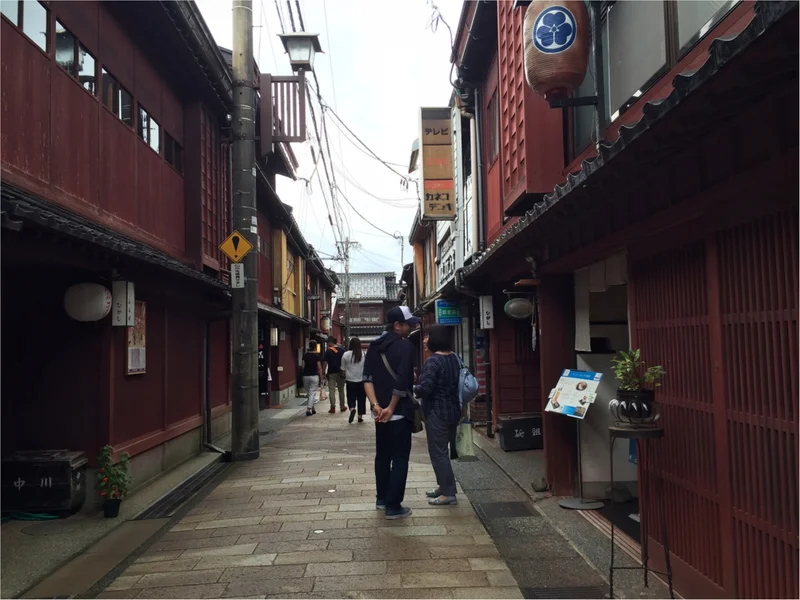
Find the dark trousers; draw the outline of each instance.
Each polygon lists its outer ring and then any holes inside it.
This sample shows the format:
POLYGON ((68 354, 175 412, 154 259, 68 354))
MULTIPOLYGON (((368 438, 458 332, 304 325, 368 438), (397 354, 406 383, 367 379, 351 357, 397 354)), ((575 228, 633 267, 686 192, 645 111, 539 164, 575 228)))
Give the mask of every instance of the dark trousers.
POLYGON ((363 382, 352 382, 348 381, 346 384, 347 398, 348 407, 352 410, 357 407, 358 415, 364 415, 366 412, 366 396, 363 382))
POLYGON ((456 482, 451 463, 451 458, 448 452, 448 445, 455 436, 457 424, 448 423, 431 412, 426 417, 425 426, 429 455, 437 480, 439 494, 445 496, 456 496, 456 482))
POLYGON ((412 422, 408 419, 404 418, 399 420, 376 424, 376 446, 375 473, 377 493, 377 501, 384 501, 388 510, 399 509, 404 498, 406 486, 412 440, 412 422))

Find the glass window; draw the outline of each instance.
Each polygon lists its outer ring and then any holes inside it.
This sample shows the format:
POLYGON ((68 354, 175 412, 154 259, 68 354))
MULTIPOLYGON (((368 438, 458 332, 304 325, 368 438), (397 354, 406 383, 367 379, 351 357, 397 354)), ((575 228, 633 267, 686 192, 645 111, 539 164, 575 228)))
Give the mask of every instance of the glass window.
POLYGON ((47 48, 48 16, 47 10, 39 2, 32 0, 26 0, 23 5, 22 24, 22 30, 30 39, 36 43, 39 48, 46 52, 47 48))
POLYGON ((19 0, 0 0, 0 13, 10 20, 14 25, 19 26, 20 23, 19 18, 19 0))
POLYGON ((56 20, 56 62, 72 76, 76 76, 75 67, 75 52, 76 40, 72 33, 68 30, 60 23, 56 20))
POLYGON ((607 19, 605 37, 608 41, 608 75, 610 79, 608 106, 608 113, 612 121, 630 99, 641 95, 643 87, 667 65, 667 53, 665 27, 665 5, 661 2, 618 2, 609 8, 607 19))
POLYGON ((164 157, 167 163, 174 166, 174 151, 175 143, 173 138, 165 131, 164 138, 164 157))
POLYGON ((132 126, 133 122, 132 113, 132 97, 104 67, 102 70, 102 100, 106 107, 128 126, 132 126))
POLYGON ((150 140, 149 135, 149 115, 140 104, 139 106, 138 116, 137 123, 137 131, 138 135, 144 142, 149 144, 150 140))
POLYGON ((96 95, 96 66, 94 57, 81 45, 79 45, 78 59, 79 61, 79 81, 85 89, 93 95, 96 95))
POLYGON ((149 117, 149 144, 152 149, 160 154, 160 130, 159 126, 155 120, 151 117, 149 117))
POLYGON ((176 143, 175 146, 175 161, 173 166, 179 173, 183 174, 183 166, 182 147, 176 143))
POLYGON ((707 34, 714 25, 733 7, 738 4, 738 0, 685 0, 676 3, 677 17, 678 45, 682 51, 707 34))

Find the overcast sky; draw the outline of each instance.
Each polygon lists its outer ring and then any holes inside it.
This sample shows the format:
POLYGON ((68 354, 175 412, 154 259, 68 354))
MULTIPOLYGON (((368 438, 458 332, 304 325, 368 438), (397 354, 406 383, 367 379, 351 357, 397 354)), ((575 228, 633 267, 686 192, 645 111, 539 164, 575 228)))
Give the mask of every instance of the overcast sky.
MULTIPOLYGON (((389 162, 407 166, 412 143, 417 136, 419 107, 424 106, 446 106, 450 97, 449 75, 450 37, 443 23, 435 34, 427 26, 434 11, 427 0, 299 0, 306 31, 319 34, 324 54, 317 56, 314 69, 320 82, 322 96, 347 126, 379 156, 389 162)), ((407 239, 417 208, 415 187, 407 191, 401 187, 400 177, 356 148, 338 128, 333 114, 326 117, 337 181, 355 210, 339 197, 346 216, 343 228, 361 247, 351 252, 351 272, 401 271, 401 244, 373 227, 404 236, 404 263, 413 261, 407 239), (391 205, 369 196, 390 200, 391 205), (355 214, 357 209, 368 222, 355 214)), ((309 195, 305 183, 278 177, 278 191, 284 201, 294 207, 295 216, 306 238, 323 256, 336 254, 335 239, 340 238, 328 224, 328 214, 318 179, 314 177, 309 195)), ((292 31, 286 0, 254 0, 254 54, 262 72, 284 75, 291 74, 288 58, 277 35, 282 30, 276 3, 287 31, 292 31)), ((196 0, 219 46, 232 48, 232 17, 230 0, 196 0)), ((308 143, 292 145, 300 163, 298 176, 309 178, 314 170, 308 143)), ((462 3, 458 0, 439 0, 436 4, 455 33, 462 3)), ((291 0, 296 28, 300 29, 295 0, 291 0)), ((334 269, 341 272, 343 264, 326 261, 334 269)), ((308 119, 309 133, 313 136, 313 126, 308 119)), ((394 167, 405 175, 407 168, 394 167)))

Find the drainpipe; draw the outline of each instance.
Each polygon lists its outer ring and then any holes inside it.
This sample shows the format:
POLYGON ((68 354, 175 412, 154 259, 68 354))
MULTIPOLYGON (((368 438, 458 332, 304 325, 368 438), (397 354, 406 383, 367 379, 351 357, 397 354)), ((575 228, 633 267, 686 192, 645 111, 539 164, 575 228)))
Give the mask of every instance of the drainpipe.
POLYGON ((482 137, 482 109, 480 89, 476 86, 473 91, 474 95, 475 111, 475 135, 474 135, 477 160, 477 168, 475 174, 475 192, 478 211, 478 237, 479 239, 478 250, 481 254, 486 250, 485 227, 484 184, 483 166, 484 168, 482 137))
POLYGON ((224 450, 216 446, 211 443, 211 417, 210 394, 210 371, 209 367, 211 360, 211 347, 209 342, 211 335, 211 324, 218 321, 231 319, 232 311, 229 310, 210 317, 206 320, 203 336, 203 359, 202 363, 203 387, 204 421, 204 447, 220 453, 224 455, 226 461, 230 461, 230 452, 224 450))

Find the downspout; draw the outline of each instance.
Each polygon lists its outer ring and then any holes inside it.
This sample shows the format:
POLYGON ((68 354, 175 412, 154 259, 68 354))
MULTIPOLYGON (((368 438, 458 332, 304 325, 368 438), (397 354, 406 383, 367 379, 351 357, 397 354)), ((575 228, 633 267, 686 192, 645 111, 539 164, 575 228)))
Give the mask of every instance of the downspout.
POLYGON ((475 86, 474 91, 475 115, 475 141, 477 160, 477 167, 475 175, 475 192, 478 211, 478 250, 481 254, 486 250, 485 227, 484 184, 483 166, 484 168, 482 138, 482 112, 481 95, 479 87, 475 86))

